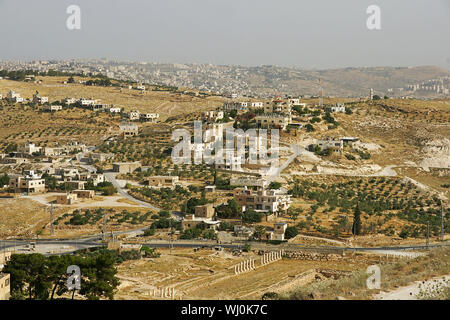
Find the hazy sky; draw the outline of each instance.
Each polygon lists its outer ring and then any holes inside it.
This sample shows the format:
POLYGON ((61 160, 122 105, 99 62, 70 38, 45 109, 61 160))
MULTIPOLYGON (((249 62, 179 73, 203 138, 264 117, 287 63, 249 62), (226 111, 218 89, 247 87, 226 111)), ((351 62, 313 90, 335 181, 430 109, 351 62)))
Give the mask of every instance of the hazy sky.
POLYGON ((450 0, 203 0, 0 0, 0 59, 20 59, 105 58, 123 60, 166 62, 256 65, 269 64, 310 68, 328 68, 354 66, 382 66, 437 65, 450 69, 450 0), (366 8, 373 3, 381 7, 381 30, 371 31, 366 28, 366 8), (81 8, 81 30, 70 31, 66 28, 67 6, 75 4, 81 8))

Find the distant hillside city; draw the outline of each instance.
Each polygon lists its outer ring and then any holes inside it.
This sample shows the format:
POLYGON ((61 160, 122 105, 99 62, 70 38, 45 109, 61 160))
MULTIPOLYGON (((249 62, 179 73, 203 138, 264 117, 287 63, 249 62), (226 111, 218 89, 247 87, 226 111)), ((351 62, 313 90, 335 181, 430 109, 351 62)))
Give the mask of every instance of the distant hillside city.
POLYGON ((193 88, 201 91, 230 96, 264 98, 271 97, 278 94, 305 97, 317 97, 322 88, 324 97, 364 97, 368 95, 369 90, 373 89, 375 95, 399 98, 420 98, 424 99, 448 97, 450 89, 450 71, 442 68, 430 66, 416 67, 369 67, 317 70, 303 70, 295 68, 266 65, 253 67, 232 65, 190 64, 143 62, 128 62, 112 61, 104 59, 68 60, 0 61, 0 70, 30 70, 42 72, 54 71, 75 73, 87 75, 97 75, 101 74, 109 78, 184 88, 193 88))

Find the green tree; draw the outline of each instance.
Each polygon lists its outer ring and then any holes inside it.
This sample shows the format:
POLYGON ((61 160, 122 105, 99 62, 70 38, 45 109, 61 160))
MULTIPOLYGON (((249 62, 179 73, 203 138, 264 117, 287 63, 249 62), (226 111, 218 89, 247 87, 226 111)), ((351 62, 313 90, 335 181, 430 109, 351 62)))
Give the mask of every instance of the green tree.
POLYGON ((261 240, 262 238, 266 233, 266 228, 264 226, 258 225, 255 228, 255 233, 254 231, 253 237, 256 239, 261 240))
POLYGON ((1 188, 6 185, 9 185, 10 180, 9 176, 5 173, 4 175, 0 177, 0 188, 1 188))
POLYGON ((354 213, 354 217, 352 229, 352 233, 355 235, 360 235, 361 233, 362 228, 361 217, 361 213, 359 205, 359 202, 358 202, 355 208, 354 213))
POLYGON ((288 226, 285 232, 285 237, 286 239, 290 239, 298 235, 298 231, 296 227, 292 226, 289 227, 288 226))
POLYGON ((281 187, 281 183, 272 181, 269 185, 269 189, 280 189, 281 187))

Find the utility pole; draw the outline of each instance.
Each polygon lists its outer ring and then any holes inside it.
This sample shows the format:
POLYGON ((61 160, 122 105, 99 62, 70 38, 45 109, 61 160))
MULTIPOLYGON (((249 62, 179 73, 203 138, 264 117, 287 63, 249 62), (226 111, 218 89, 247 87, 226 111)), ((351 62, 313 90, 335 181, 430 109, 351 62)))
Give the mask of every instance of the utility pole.
POLYGON ((53 236, 54 234, 54 220, 53 207, 53 203, 51 203, 50 212, 50 235, 53 236))
POLYGON ((429 248, 429 237, 430 231, 429 218, 429 214, 428 216, 427 227, 427 232, 426 245, 427 251, 429 248))

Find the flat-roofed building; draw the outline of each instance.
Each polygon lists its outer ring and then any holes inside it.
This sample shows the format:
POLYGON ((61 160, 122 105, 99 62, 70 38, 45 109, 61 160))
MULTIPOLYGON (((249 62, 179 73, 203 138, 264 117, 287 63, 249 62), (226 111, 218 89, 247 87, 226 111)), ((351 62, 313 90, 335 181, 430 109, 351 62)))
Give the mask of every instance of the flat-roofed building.
POLYGON ((281 213, 285 213, 290 206, 291 202, 290 195, 285 194, 278 190, 263 190, 253 191, 245 187, 241 188, 234 189, 234 198, 240 207, 245 211, 249 209, 261 212, 281 213))
POLYGON ((272 235, 272 240, 279 240, 284 241, 285 232, 287 228, 287 223, 283 222, 276 222, 278 223, 274 223, 274 231, 272 235))
POLYGON ((110 153, 95 153, 93 152, 89 154, 89 162, 91 163, 100 162, 104 162, 106 161, 114 158, 114 154, 110 153))
POLYGON ((249 176, 244 176, 242 177, 232 177, 230 180, 230 185, 233 186, 238 186, 245 187, 243 186, 252 187, 256 187, 265 188, 269 185, 266 179, 249 176))
POLYGON ((5 273, 0 273, 0 300, 9 300, 10 296, 10 275, 5 273))
POLYGON ((75 190, 71 192, 77 196, 77 198, 84 199, 92 199, 95 195, 95 191, 93 190, 75 190))
POLYGON ((121 162, 113 163, 113 172, 122 173, 133 173, 134 171, 142 166, 140 161, 136 161, 134 162, 121 162))
POLYGON ((47 105, 43 107, 43 110, 47 112, 54 112, 61 111, 62 109, 62 105, 47 105))
POLYGON ((200 218, 204 218, 211 219, 213 218, 215 214, 215 210, 213 205, 212 203, 208 203, 208 204, 196 206, 195 209, 195 216, 200 218))
POLYGON ((213 122, 215 122, 224 118, 224 112, 222 111, 216 111, 212 110, 212 111, 204 111, 202 117, 204 121, 213 122))
POLYGON ((264 107, 264 103, 262 102, 252 102, 251 105, 252 108, 262 108, 264 107))
POLYGON ((71 190, 84 190, 85 186, 87 182, 85 181, 65 181, 61 183, 65 185, 65 186, 71 190))
POLYGON ((35 91, 37 92, 33 95, 33 99, 32 102, 39 105, 46 103, 48 103, 49 100, 48 97, 44 97, 40 96, 38 91, 35 91))
POLYGON ((92 181, 93 185, 96 186, 100 183, 104 182, 105 180, 104 175, 102 174, 93 174, 88 177, 88 181, 92 181))
POLYGON ((145 183, 150 186, 157 187, 172 187, 176 186, 179 182, 179 177, 177 176, 154 176, 146 179, 145 183))
POLYGON ((159 114, 157 113, 141 113, 139 117, 140 120, 146 122, 151 122, 156 123, 159 118, 159 114))
POLYGON ((264 113, 267 114, 280 113, 288 115, 291 114, 292 106, 291 104, 282 100, 274 99, 271 103, 267 103, 264 107, 264 113))
POLYGON ((360 138, 358 137, 342 137, 340 140, 342 141, 344 146, 352 146, 360 142, 360 138))
POLYGON ((257 126, 260 128, 270 128, 268 127, 279 128, 285 130, 287 127, 292 121, 292 120, 291 116, 287 114, 277 113, 273 113, 271 114, 257 115, 255 118, 257 126))
POLYGON ((248 107, 247 107, 246 103, 236 102, 225 102, 222 108, 224 112, 225 111, 230 111, 234 110, 239 111, 248 111, 248 107))
POLYGON ((10 178, 10 183, 9 187, 15 191, 13 192, 22 193, 41 193, 45 192, 45 181, 44 179, 40 179, 18 176, 20 177, 15 177, 11 179, 10 178))
POLYGON ((196 216, 191 214, 192 215, 186 215, 184 219, 183 219, 181 223, 182 229, 184 231, 188 229, 196 228, 197 226, 202 225, 207 229, 217 230, 218 226, 220 225, 220 221, 213 220, 205 218, 197 217, 196 216))
POLYGON ((7 95, 7 100, 8 100, 12 102, 23 102, 24 100, 24 98, 20 96, 20 94, 15 92, 12 90, 10 90, 7 95))
POLYGON ((139 130, 137 125, 136 124, 124 123, 119 125, 119 130, 124 139, 137 136, 139 134, 139 130))
POLYGON ((42 147, 39 147, 37 146, 33 143, 27 143, 20 146, 19 145, 18 152, 21 153, 22 153, 31 155, 35 153, 39 153, 42 151, 42 147))
POLYGON ((131 121, 135 121, 140 119, 140 112, 136 110, 133 110, 127 113, 128 120, 129 119, 131 121))
POLYGON ((63 154, 64 152, 64 148, 60 147, 45 147, 44 150, 44 155, 47 156, 59 156, 63 154))
POLYGON ((114 114, 115 113, 119 113, 121 112, 121 108, 119 107, 110 107, 105 109, 106 112, 114 114))
POLYGON ((326 149, 338 150, 342 150, 344 145, 344 143, 343 141, 339 139, 328 138, 324 140, 318 140, 316 145, 320 148, 321 152, 322 151, 326 149))
POLYGON ((74 98, 72 98, 68 97, 64 99, 63 102, 66 105, 70 105, 75 104, 77 100, 74 98))
POLYGON ((65 194, 60 194, 56 195, 56 203, 62 205, 69 205, 74 204, 78 197, 77 194, 72 193, 69 193, 65 194))
POLYGON ((2 159, 2 163, 9 164, 22 164, 30 162, 28 161, 30 160, 26 158, 12 157, 5 157, 2 159))
POLYGON ((97 104, 97 100, 93 99, 88 99, 82 98, 78 100, 80 103, 82 107, 92 106, 97 104))
POLYGON ((13 254, 9 251, 2 251, 4 250, 0 251, 0 271, 1 271, 6 263, 11 259, 11 254, 13 254))
POLYGON ((344 104, 336 103, 336 105, 331 107, 330 110, 330 112, 335 113, 344 113, 346 112, 346 108, 344 104))

